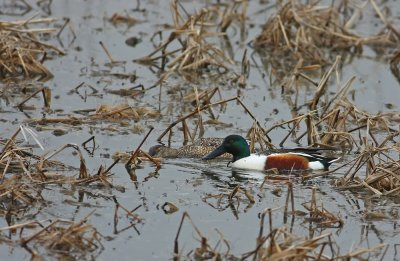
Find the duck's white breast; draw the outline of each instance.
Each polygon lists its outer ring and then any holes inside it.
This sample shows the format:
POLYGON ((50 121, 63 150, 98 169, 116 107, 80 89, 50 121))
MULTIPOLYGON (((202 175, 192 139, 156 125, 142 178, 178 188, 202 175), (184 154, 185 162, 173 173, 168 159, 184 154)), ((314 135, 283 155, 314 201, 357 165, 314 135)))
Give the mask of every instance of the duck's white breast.
POLYGON ((249 156, 238 160, 232 163, 232 168, 243 169, 255 170, 264 171, 265 169, 265 165, 267 157, 268 156, 263 155, 259 155, 253 154, 249 156))

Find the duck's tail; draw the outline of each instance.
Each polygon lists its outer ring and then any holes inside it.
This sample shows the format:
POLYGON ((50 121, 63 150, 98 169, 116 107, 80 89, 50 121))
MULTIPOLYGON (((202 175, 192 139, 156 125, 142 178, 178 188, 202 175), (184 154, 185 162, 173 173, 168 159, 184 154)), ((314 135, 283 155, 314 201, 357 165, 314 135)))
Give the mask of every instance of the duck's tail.
POLYGON ((343 157, 326 157, 319 155, 311 155, 314 160, 314 161, 318 161, 323 165, 325 170, 328 170, 331 164, 341 159, 343 157))
POLYGON ((341 159, 341 157, 326 157, 319 154, 298 153, 297 153, 295 152, 289 154, 293 154, 305 157, 311 164, 310 168, 313 169, 323 169, 328 170, 330 165, 335 162, 341 159))

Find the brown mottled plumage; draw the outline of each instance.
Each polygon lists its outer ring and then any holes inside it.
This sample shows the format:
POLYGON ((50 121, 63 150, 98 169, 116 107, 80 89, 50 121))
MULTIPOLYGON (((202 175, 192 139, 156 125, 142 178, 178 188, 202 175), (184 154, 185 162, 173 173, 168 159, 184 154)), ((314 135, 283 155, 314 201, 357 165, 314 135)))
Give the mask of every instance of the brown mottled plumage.
MULTIPOLYGON (((171 148, 161 145, 155 145, 149 149, 149 154, 154 157, 169 158, 181 158, 185 157, 190 158, 201 158, 213 151, 216 148, 221 145, 224 139, 222 138, 200 138, 194 142, 190 145, 186 145, 180 148, 171 148)), ((232 155, 226 153, 222 155, 221 154, 220 158, 230 159, 232 155)))

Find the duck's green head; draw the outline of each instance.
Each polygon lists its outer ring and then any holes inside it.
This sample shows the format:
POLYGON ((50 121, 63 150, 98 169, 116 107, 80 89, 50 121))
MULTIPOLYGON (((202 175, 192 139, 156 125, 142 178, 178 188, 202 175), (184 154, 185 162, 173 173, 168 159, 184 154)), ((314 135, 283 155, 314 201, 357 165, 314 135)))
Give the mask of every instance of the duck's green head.
POLYGON ((215 158, 224 153, 229 153, 233 155, 233 159, 232 162, 234 162, 242 158, 247 157, 251 154, 250 153, 249 147, 247 142, 242 136, 238 135, 229 135, 224 139, 223 143, 212 152, 203 158, 203 160, 207 160, 215 158))

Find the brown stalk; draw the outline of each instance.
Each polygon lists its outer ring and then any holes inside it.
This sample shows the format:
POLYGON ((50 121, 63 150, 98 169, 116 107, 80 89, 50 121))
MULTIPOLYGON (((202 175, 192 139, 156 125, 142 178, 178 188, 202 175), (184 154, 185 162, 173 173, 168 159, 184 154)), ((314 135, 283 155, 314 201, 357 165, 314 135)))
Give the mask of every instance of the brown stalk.
POLYGON ((237 99, 237 100, 239 103, 245 110, 256 123, 258 126, 264 133, 268 139, 269 143, 271 140, 268 135, 268 131, 267 133, 264 128, 261 125, 254 115, 252 113, 245 105, 240 99, 237 99))
POLYGON ((293 188, 293 184, 290 182, 288 182, 288 190, 286 199, 284 209, 284 222, 285 224, 287 219, 288 213, 289 197, 292 201, 292 215, 295 215, 294 208, 294 203, 293 188))
POLYGON ((0 154, 0 160, 4 159, 3 158, 3 157, 11 145, 11 144, 15 142, 15 139, 17 135, 18 135, 21 130, 21 128, 18 128, 11 137, 11 138, 8 139, 2 150, 0 154))
POLYGON ((85 161, 81 152, 79 148, 76 144, 66 144, 64 145, 49 155, 45 157, 44 156, 43 162, 45 162, 54 156, 62 151, 67 148, 72 148, 78 153, 80 160, 80 168, 79 179, 85 179, 89 178, 89 175, 88 175, 86 166, 85 161))
POLYGON ((60 222, 60 220, 56 220, 50 224, 34 234, 26 239, 21 239, 21 245, 24 246, 25 246, 31 241, 37 237, 44 232, 48 232, 49 228, 50 228, 59 222, 60 222))
POLYGON ((238 100, 238 97, 233 97, 235 98, 232 98, 214 103, 205 105, 201 107, 198 109, 196 109, 190 113, 180 118, 169 125, 164 131, 157 139, 158 142, 160 142, 165 135, 169 132, 170 132, 173 127, 179 123, 199 113, 200 110, 200 112, 205 110, 213 106, 218 105, 229 102, 234 100, 238 100))
MULTIPOLYGON (((114 211, 117 212, 118 208, 120 208, 126 212, 127 216, 134 218, 132 219, 140 223, 141 222, 143 221, 143 218, 142 218, 138 215, 134 213, 137 209, 138 209, 143 205, 140 205, 135 208, 131 211, 129 210, 118 202, 115 196, 113 196, 113 201, 114 201, 116 205, 116 210, 114 211)), ((115 219, 115 216, 117 216, 115 212, 114 219, 115 219)))
POLYGON ((100 46, 102 47, 110 61, 110 63, 115 63, 115 61, 112 57, 110 53, 102 41, 99 41, 100 46))
POLYGON ((325 92, 325 88, 326 90, 328 80, 333 71, 338 65, 341 59, 341 57, 339 56, 337 56, 335 61, 334 63, 328 71, 329 72, 325 73, 320 82, 310 105, 310 109, 312 110, 316 110, 317 109, 317 105, 320 98, 325 92))
POLYGON ((352 77, 351 77, 341 89, 337 92, 333 98, 331 98, 326 106, 325 105, 322 114, 321 112, 321 117, 325 115, 325 114, 328 110, 331 104, 339 97, 341 98, 338 100, 341 100, 347 95, 348 91, 351 87, 356 77, 354 76, 352 77))
POLYGON ((377 13, 379 17, 388 29, 394 33, 397 37, 399 40, 400 38, 400 34, 394 26, 390 23, 388 21, 382 13, 374 0, 370 0, 370 2, 377 13))
POLYGON ((60 29, 56 36, 57 36, 58 39, 65 28, 69 23, 70 22, 70 18, 66 18, 64 23, 60 29))
POLYGON ((42 87, 35 91, 26 98, 15 107, 20 107, 33 97, 40 92, 42 92, 42 93, 44 97, 44 99, 45 107, 49 107, 45 105, 47 105, 46 98, 46 94, 44 93, 45 87, 42 87))
POLYGON ((135 159, 138 154, 139 151, 141 147, 147 139, 150 134, 154 129, 154 127, 150 127, 149 131, 148 132, 142 140, 138 147, 136 149, 127 162, 125 166, 130 166, 132 161, 135 159))
MULTIPOLYGON (((182 215, 182 216, 174 242, 174 255, 173 259, 176 260, 180 260, 178 240, 179 240, 179 237, 183 223, 185 219, 185 218, 190 220, 189 221, 192 226, 200 238, 205 239, 202 235, 200 231, 195 225, 192 220, 189 214, 185 211, 182 215)), ((205 241, 206 247, 208 247, 208 245, 205 241)))
POLYGON ((149 155, 147 152, 140 150, 141 155, 142 154, 152 162, 156 165, 157 169, 160 169, 161 168, 160 159, 155 158, 149 155))

